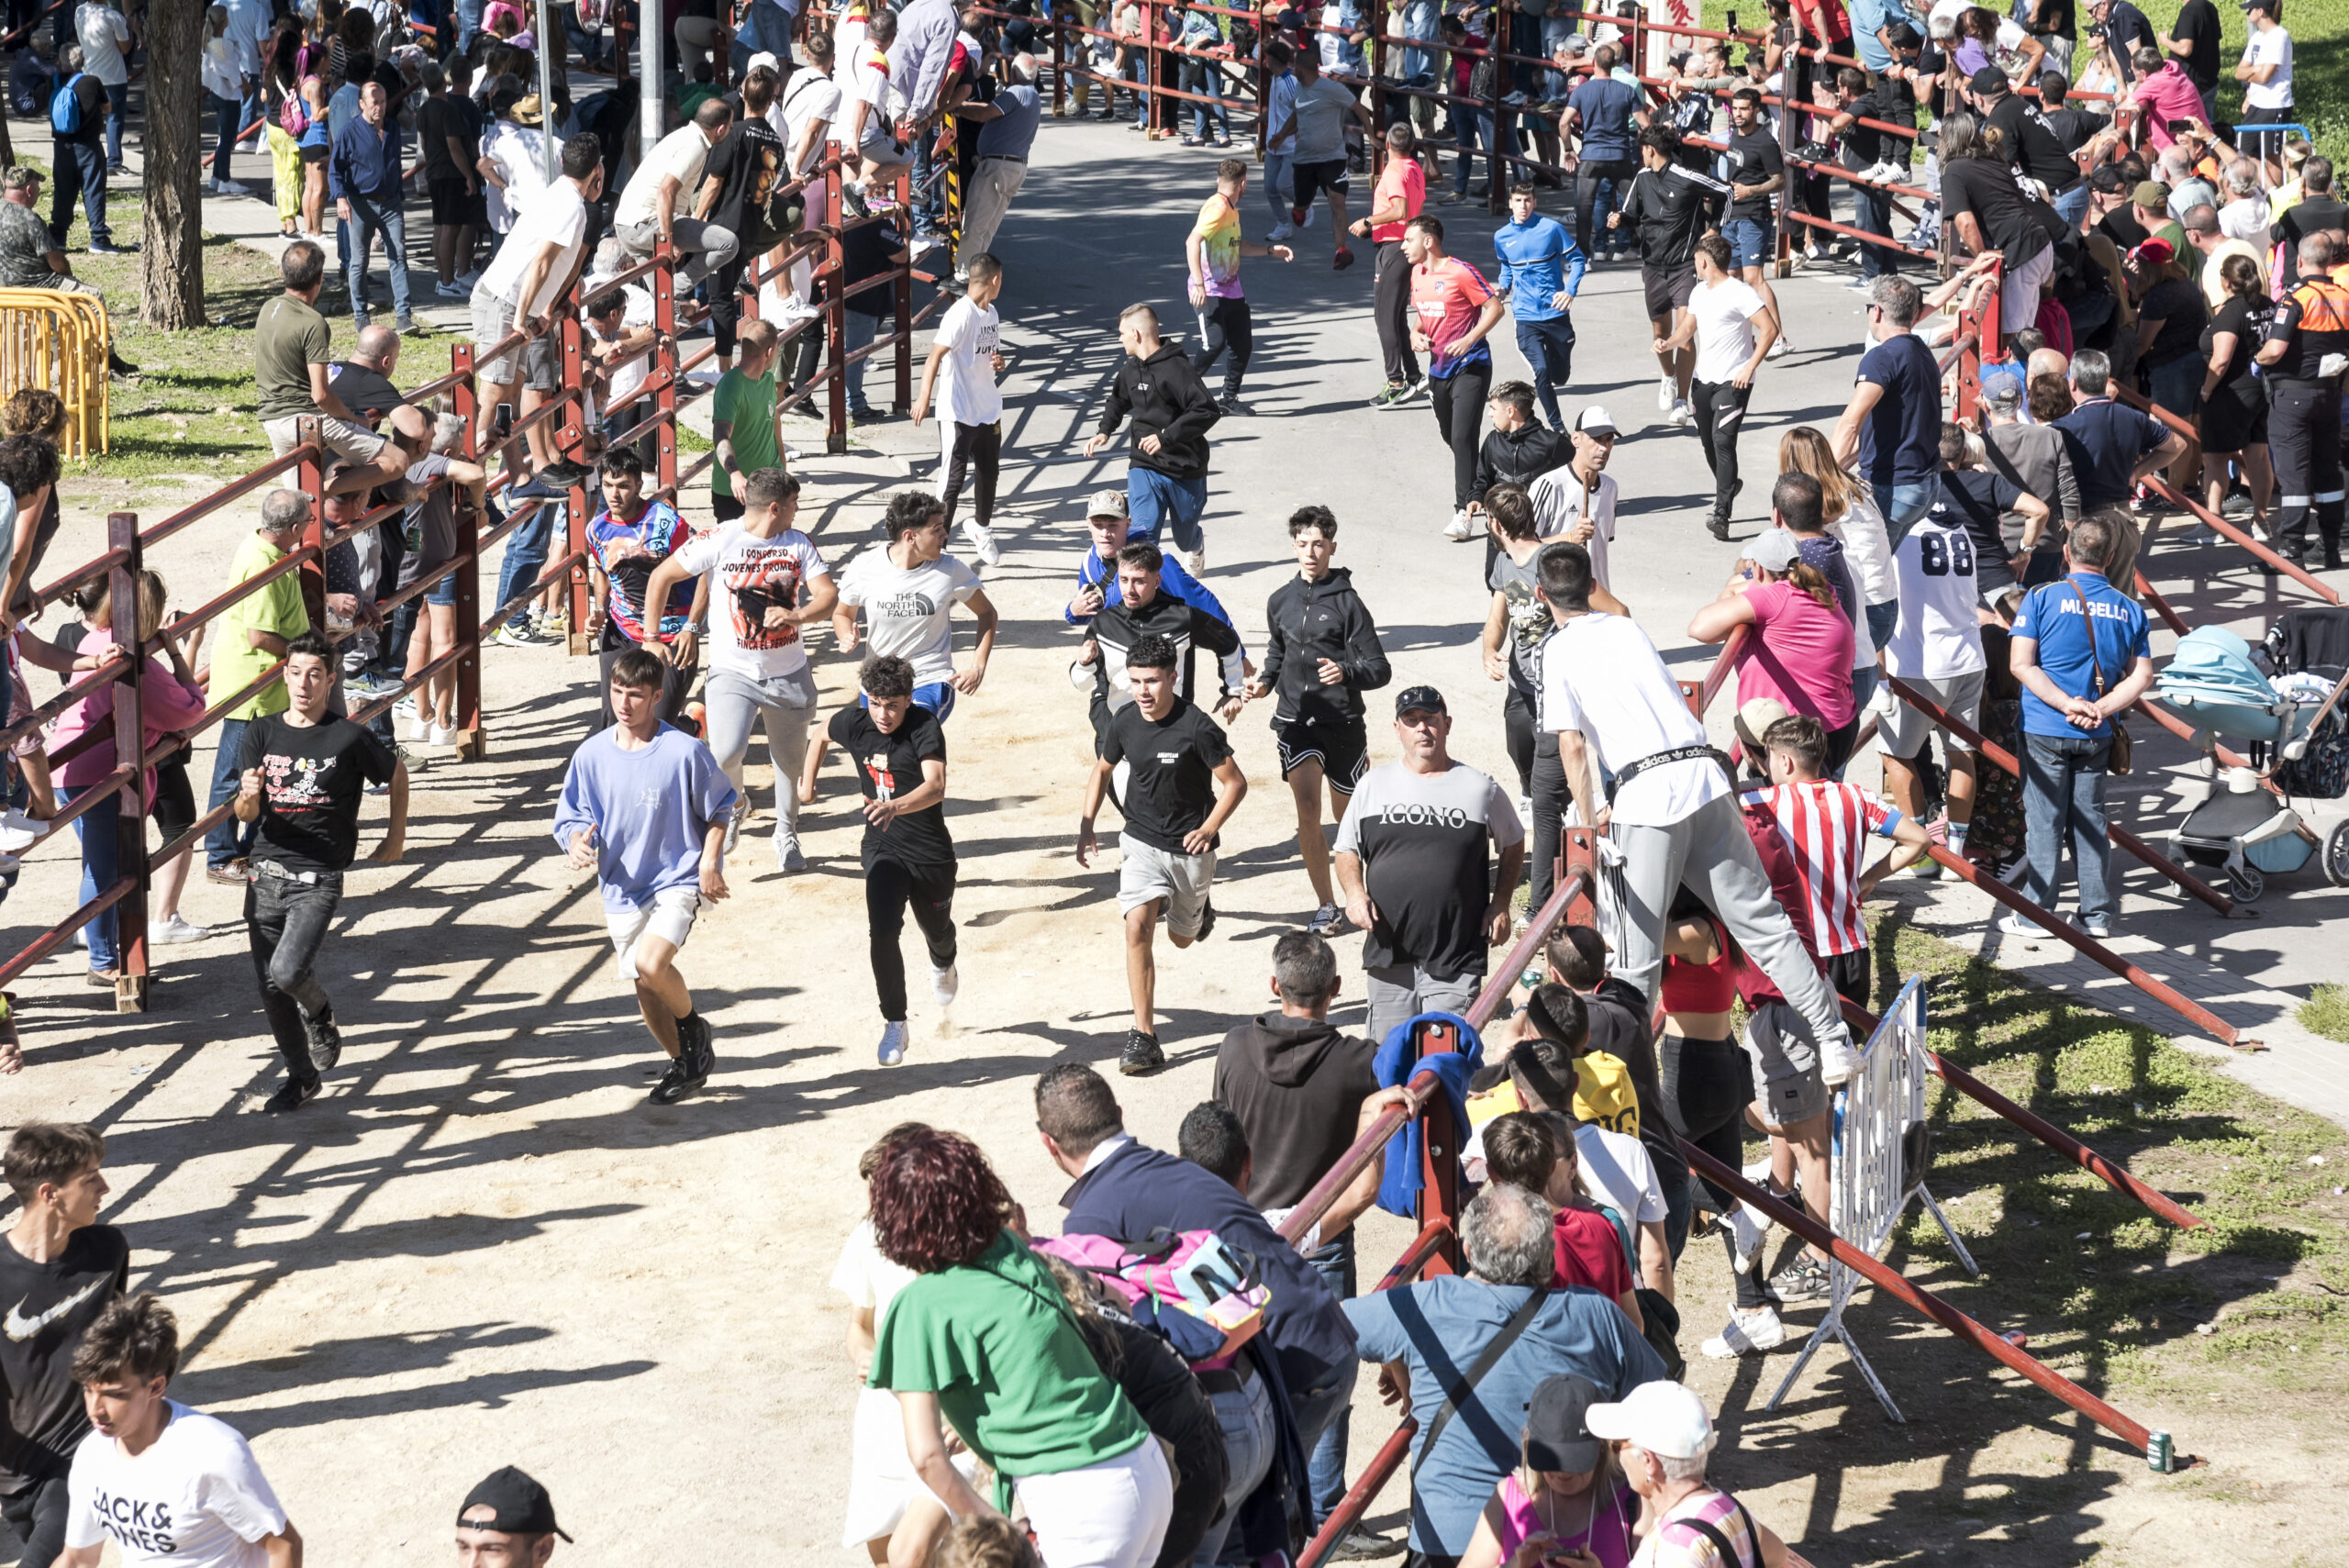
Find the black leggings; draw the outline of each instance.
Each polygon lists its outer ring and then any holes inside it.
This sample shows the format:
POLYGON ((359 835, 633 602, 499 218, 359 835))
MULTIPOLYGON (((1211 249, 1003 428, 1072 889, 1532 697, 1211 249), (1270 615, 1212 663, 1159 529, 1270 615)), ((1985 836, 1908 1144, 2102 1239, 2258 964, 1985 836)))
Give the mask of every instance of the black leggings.
MULTIPOLYGON (((1747 1058, 1734 1040, 1696 1040, 1666 1032, 1658 1040, 1658 1062, 1664 1117, 1675 1131, 1695 1147, 1733 1171, 1742 1168, 1743 1112, 1752 1096, 1752 1078, 1747 1058)), ((1739 1307, 1753 1308, 1766 1305, 1757 1265, 1753 1272, 1734 1276, 1735 1300, 1739 1307)), ((1738 1199, 1693 1170, 1714 1212, 1726 1214, 1736 1207, 1738 1199)), ((1724 1245, 1734 1248, 1724 1230, 1724 1245)))
POLYGON ((1198 314, 1203 345, 1193 365, 1203 380, 1216 361, 1229 350, 1230 357, 1225 370, 1224 395, 1237 398, 1252 350, 1252 327, 1249 305, 1244 297, 1210 296, 1198 314))
MULTIPOLYGON (((1622 205, 1639 166, 1631 160, 1593 161, 1585 158, 1578 166, 1575 190, 1575 202, 1577 217, 1576 239, 1586 257, 1599 254, 1604 229, 1594 223, 1601 183, 1613 183, 1618 208, 1622 205)), ((1613 239, 1617 245, 1630 245, 1636 239, 1628 228, 1618 231, 1613 239)))
POLYGON ((1708 383, 1698 380, 1691 382, 1691 401, 1707 463, 1715 479, 1714 517, 1726 522, 1739 484, 1738 441, 1752 387, 1739 388, 1732 383, 1708 383))
POLYGON ((903 1022, 907 1015, 906 974, 899 940, 908 906, 924 937, 933 969, 944 969, 955 963, 958 945, 951 911, 958 867, 952 861, 940 867, 909 868, 886 859, 874 862, 865 875, 871 962, 884 1021, 903 1022))
POLYGON ((981 425, 954 424, 952 447, 948 454, 941 501, 949 528, 954 524, 958 499, 967 473, 972 479, 975 521, 983 528, 991 525, 1000 457, 1000 421, 981 425))
POLYGON ((1411 346, 1410 268, 1399 240, 1378 243, 1375 270, 1375 310, 1386 382, 1391 385, 1404 385, 1419 379, 1419 368, 1411 346))
POLYGON ((716 351, 722 358, 729 359, 736 353, 740 314, 740 285, 749 262, 746 258, 736 260, 711 273, 707 279, 709 317, 716 351))
POLYGON ((1511 685, 1504 706, 1506 744, 1520 784, 1520 792, 1530 800, 1532 820, 1525 825, 1531 836, 1529 867, 1533 906, 1538 908, 1547 902, 1554 884, 1554 863, 1559 852, 1563 816, 1569 796, 1556 734, 1537 728, 1532 700, 1511 685))
POLYGON ((1483 421, 1492 382, 1492 365, 1488 361, 1459 367, 1452 375, 1429 381, 1435 418, 1453 456, 1455 510, 1464 510, 1472 497, 1483 421))

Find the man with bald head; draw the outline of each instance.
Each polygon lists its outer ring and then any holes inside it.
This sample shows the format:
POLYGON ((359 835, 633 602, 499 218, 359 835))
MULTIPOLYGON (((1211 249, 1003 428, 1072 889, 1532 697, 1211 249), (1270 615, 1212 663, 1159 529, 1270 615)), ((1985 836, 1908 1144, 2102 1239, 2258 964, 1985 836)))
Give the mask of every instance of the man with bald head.
POLYGON ((350 358, 328 368, 329 384, 359 424, 376 430, 384 417, 407 403, 391 379, 395 372, 402 339, 395 329, 374 325, 360 330, 350 358))
POLYGON ((360 91, 360 117, 345 123, 334 139, 328 161, 329 189, 344 228, 346 281, 355 325, 363 329, 371 324, 364 282, 372 249, 378 234, 384 242, 397 328, 403 335, 424 330, 412 315, 406 260, 399 133, 390 119, 388 99, 381 83, 370 81, 360 91))

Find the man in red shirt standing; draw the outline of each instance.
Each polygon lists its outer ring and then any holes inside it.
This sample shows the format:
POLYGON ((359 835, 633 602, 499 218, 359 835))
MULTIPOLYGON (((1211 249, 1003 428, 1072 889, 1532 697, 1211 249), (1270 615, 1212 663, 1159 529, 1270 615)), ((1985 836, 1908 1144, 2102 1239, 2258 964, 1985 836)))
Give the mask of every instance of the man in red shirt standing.
POLYGON ((1386 134, 1387 156, 1374 191, 1373 213, 1351 225, 1352 233, 1375 241, 1375 314, 1384 361, 1386 385, 1372 401, 1374 408, 1397 407, 1425 387, 1410 342, 1411 266, 1403 253, 1406 225, 1419 215, 1425 204, 1425 173, 1416 156, 1414 135, 1408 122, 1390 125, 1386 134))
POLYGON ((1442 223, 1425 213, 1408 220, 1402 245, 1411 268, 1410 302, 1414 317, 1412 348, 1428 352, 1431 397, 1439 428, 1453 456, 1455 512, 1444 536, 1456 541, 1471 539, 1475 530, 1467 510, 1472 495, 1484 406, 1492 389, 1492 357, 1485 339, 1505 314, 1505 307, 1473 264, 1447 256, 1442 223))

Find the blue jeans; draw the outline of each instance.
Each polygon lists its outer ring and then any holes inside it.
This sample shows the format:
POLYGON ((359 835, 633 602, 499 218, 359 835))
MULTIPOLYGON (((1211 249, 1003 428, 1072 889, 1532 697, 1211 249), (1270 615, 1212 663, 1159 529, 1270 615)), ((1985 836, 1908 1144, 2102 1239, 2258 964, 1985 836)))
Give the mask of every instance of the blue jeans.
MULTIPOLYGON (((559 502, 541 500, 534 512, 509 535, 502 562, 496 597, 490 608, 494 610, 509 603, 544 572, 555 522, 563 516, 564 506, 559 502)), ((527 630, 529 603, 518 604, 505 624, 519 631, 527 630)))
POLYGON ((388 200, 380 204, 359 198, 351 199, 351 221, 342 226, 346 232, 345 274, 353 317, 362 324, 369 319, 364 284, 372 250, 379 234, 384 247, 395 319, 404 324, 412 317, 405 239, 405 222, 398 192, 394 192, 388 200))
POLYGON ((1516 327, 1517 342, 1531 369, 1535 393, 1544 417, 1553 430, 1564 430, 1556 394, 1570 379, 1573 349, 1577 339, 1570 318, 1564 316, 1542 320, 1519 321, 1516 327))
POLYGON ((1453 104, 1450 106, 1452 128, 1459 154, 1454 186, 1455 194, 1464 197, 1468 194, 1476 146, 1480 138, 1485 150, 1488 180, 1498 181, 1501 177, 1497 150, 1497 141, 1496 123, 1492 113, 1470 110, 1453 104))
POLYGON ((2078 231, 2087 213, 2091 194, 2090 183, 2084 178, 2070 190, 2054 197, 2050 205, 2076 234, 2078 231))
POLYGON ((1221 1555, 1241 1505, 1265 1481, 1277 1450, 1277 1431, 1270 1388, 1262 1374, 1252 1372, 1237 1390, 1216 1390, 1209 1396, 1224 1438, 1229 1471, 1222 1514, 1207 1527, 1194 1560, 1195 1568, 1213 1568, 1221 1555))
MULTIPOLYGON (((1875 234, 1891 238, 1891 197, 1877 187, 1854 183, 1852 188, 1854 204, 1854 227, 1875 234)), ((1888 246, 1864 244, 1861 248, 1859 264, 1864 280, 1898 273, 1898 251, 1888 246)))
POLYGON ((124 84, 106 86, 106 92, 111 106, 106 132, 107 165, 111 168, 122 164, 122 136, 129 102, 129 89, 127 81, 124 84))
MULTIPOLYGON (((1545 59, 1554 59, 1557 45, 1575 35, 1581 24, 1577 18, 1562 16, 1545 16, 1540 18, 1540 54, 1545 59)), ((1562 100, 1568 95, 1571 84, 1564 72, 1545 69, 1541 73, 1543 98, 1550 101, 1562 100)))
POLYGON ((1131 528, 1130 539, 1159 542, 1161 530, 1170 527, 1176 549, 1186 552, 1205 548, 1200 521, 1207 501, 1206 478, 1181 480, 1137 464, 1130 467, 1127 484, 1131 528))
MULTIPOLYGON (((1899 606, 1897 601, 1865 606, 1864 614, 1871 647, 1879 651, 1887 644, 1898 622, 1899 606)), ((1872 664, 1853 672, 1854 704, 1864 709, 1875 695, 1880 681, 1879 668, 1872 664)))
POLYGON ((242 105, 237 100, 214 95, 207 93, 206 97, 215 116, 217 146, 212 160, 212 179, 224 182, 228 178, 230 157, 238 134, 248 122, 242 118, 242 105))
POLYGON ((1228 140, 1230 136, 1230 117, 1219 94, 1220 71, 1213 61, 1186 58, 1182 62, 1182 89, 1216 100, 1212 103, 1193 103, 1194 135, 1197 139, 1207 140, 1210 134, 1210 117, 1212 113, 1214 134, 1228 140))
MULTIPOLYGON (((1292 1410, 1305 1451, 1314 1458, 1308 1462, 1308 1473, 1315 1480, 1315 1507, 1318 1518, 1326 1518, 1321 1503, 1319 1452, 1323 1440, 1334 1429, 1342 1434, 1361 1363, 1350 1362, 1333 1373, 1330 1384, 1308 1389, 1289 1389, 1292 1410)), ((1342 1464, 1338 1473, 1337 1490, 1330 1495, 1331 1507, 1343 1496, 1342 1464)))
POLYGON ((1896 551, 1910 528, 1929 513, 1941 497, 1941 482, 1936 475, 1920 484, 1894 485, 1887 502, 1882 503, 1890 547, 1896 551))
MULTIPOLYGON (((80 884, 80 902, 86 904, 115 881, 118 873, 117 847, 117 809, 121 797, 116 795, 75 819, 74 826, 81 844, 83 870, 80 884)), ((117 909, 111 906, 88 923, 89 965, 94 970, 118 968, 120 962, 117 909)), ((95 786, 61 786, 57 793, 61 803, 69 805, 95 786)))
MULTIPOLYGON (((229 717, 221 721, 207 811, 229 803, 239 792, 242 738, 250 720, 229 717)), ((232 816, 209 830, 205 840, 207 868, 223 868, 232 861, 249 856, 257 839, 258 822, 241 825, 232 816)))
POLYGON ((455 50, 461 53, 469 50, 480 30, 485 0, 455 0, 455 14, 458 25, 455 50))
MULTIPOLYGON (((1437 0, 1406 0, 1403 9, 1403 36, 1419 46, 1431 44, 1439 38, 1441 7, 1437 0)), ((1405 77, 1433 76, 1436 68, 1433 51, 1424 47, 1405 49, 1402 58, 1402 71, 1405 77)))
POLYGON ((2043 908, 2053 908, 2057 894, 2065 833, 2069 833, 2082 917, 2110 918, 2118 913, 2109 880, 2110 849, 2104 797, 2111 740, 2085 735, 2048 736, 2026 733, 2023 738, 2022 779, 2027 835, 2025 867, 2016 890, 2043 908))
MULTIPOLYGON (((843 353, 851 356, 872 344, 877 335, 880 317, 859 311, 852 306, 844 311, 843 353)), ((870 411, 864 390, 865 373, 869 360, 851 360, 845 373, 847 405, 852 414, 870 411)))
MULTIPOLYGON (((1318 1440, 1308 1440, 1308 1483, 1313 1510, 1313 1526, 1317 1530, 1345 1496, 1349 1420, 1342 1407, 1322 1430, 1318 1440)), ((1354 1230, 1350 1230, 1304 1256, 1332 1293, 1341 1300, 1353 1299, 1358 1292, 1354 1230)))
POLYGON ((1275 216, 1276 226, 1289 224, 1294 188, 1292 170, 1293 157, 1287 153, 1266 152, 1264 163, 1264 186, 1266 198, 1275 216))

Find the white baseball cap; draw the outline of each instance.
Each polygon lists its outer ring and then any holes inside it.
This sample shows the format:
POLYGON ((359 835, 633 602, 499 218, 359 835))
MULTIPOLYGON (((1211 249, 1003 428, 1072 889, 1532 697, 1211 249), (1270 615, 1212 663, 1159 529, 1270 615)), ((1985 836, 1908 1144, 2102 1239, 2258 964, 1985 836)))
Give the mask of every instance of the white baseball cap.
POLYGON ((1664 1458, 1689 1459, 1710 1451, 1715 1436, 1703 1401, 1694 1391, 1676 1382, 1660 1380, 1640 1385, 1622 1402, 1591 1405, 1586 1412, 1586 1428, 1596 1438, 1624 1440, 1664 1458))
POLYGON ((1611 416, 1602 406, 1591 405, 1582 409, 1576 417, 1574 427, 1575 430, 1596 436, 1619 434, 1618 426, 1611 416))

